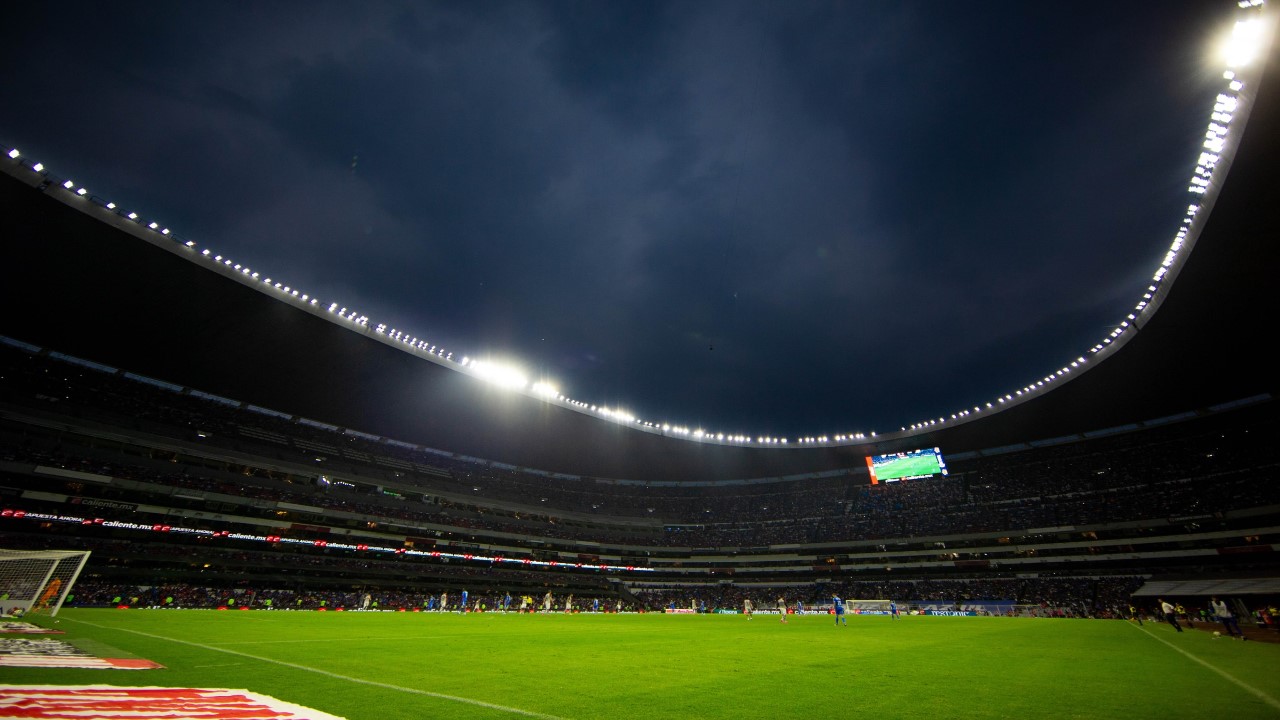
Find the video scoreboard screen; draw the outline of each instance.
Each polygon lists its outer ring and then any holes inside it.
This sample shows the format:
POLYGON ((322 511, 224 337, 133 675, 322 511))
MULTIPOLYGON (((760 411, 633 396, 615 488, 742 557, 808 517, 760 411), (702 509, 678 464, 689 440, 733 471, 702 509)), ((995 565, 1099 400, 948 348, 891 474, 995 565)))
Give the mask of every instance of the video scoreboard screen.
POLYGON ((883 482, 893 482, 898 480, 924 478, 948 473, 943 456, 937 447, 890 454, 866 456, 866 460, 873 485, 883 482))

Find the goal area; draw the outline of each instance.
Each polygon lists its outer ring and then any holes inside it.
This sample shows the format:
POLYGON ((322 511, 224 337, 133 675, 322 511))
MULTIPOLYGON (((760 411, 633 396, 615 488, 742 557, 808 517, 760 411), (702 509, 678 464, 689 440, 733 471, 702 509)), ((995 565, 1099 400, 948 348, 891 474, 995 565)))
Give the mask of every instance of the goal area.
POLYGON ((853 614, 889 614, 892 601, 888 599, 845 599, 846 612, 853 614))
POLYGON ((5 618, 20 614, 36 613, 55 616, 72 589, 90 555, 90 551, 35 550, 31 551, 0 549, 0 610, 5 618))

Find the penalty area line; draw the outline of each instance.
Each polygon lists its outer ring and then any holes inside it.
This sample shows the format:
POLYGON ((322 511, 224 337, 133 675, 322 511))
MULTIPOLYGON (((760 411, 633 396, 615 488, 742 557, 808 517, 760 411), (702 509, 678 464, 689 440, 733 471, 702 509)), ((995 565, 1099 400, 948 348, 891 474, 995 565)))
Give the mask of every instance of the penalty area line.
POLYGON ((1280 702, 1263 691, 1256 689, 1219 668, 1177 646, 1159 637, 1149 630, 1133 626, 1153 639, 1158 641, 1195 662, 1216 673, 1265 702, 1274 709, 1280 710, 1280 702))
POLYGON ((200 643, 125 628, 111 627, 89 622, 67 618, 70 621, 110 631, 114 630, 216 652, 223 653, 312 673, 338 680, 374 687, 486 708, 507 713, 546 720, 567 720, 561 717, 464 697, 451 695, 348 676, 317 668, 200 643))

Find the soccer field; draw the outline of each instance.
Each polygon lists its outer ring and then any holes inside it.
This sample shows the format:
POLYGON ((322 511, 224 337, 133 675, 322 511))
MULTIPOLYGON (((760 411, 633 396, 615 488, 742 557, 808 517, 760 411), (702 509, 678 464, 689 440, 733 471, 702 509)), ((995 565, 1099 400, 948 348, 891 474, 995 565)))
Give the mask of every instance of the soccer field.
POLYGON ((1280 645, 1217 639, 1203 631, 1176 633, 1167 625, 1085 620, 914 616, 895 621, 883 616, 851 616, 841 628, 827 615, 793 617, 782 625, 777 616, 703 615, 539 615, 157 610, 71 610, 64 610, 56 626, 70 641, 103 657, 139 656, 162 663, 165 669, 141 671, 3 668, 2 684, 99 684, 247 689, 355 720, 446 718, 930 718, 1272 718, 1280 717, 1275 681, 1280 675, 1280 645))

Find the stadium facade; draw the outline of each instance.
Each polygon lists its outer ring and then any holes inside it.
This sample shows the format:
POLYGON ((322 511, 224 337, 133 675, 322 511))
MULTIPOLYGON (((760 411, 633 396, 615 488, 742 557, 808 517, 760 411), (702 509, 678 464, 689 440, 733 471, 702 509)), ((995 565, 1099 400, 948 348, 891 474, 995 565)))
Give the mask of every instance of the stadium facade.
POLYGON ((1280 505, 1271 450, 1276 436, 1274 359, 1261 349, 1276 306, 1271 277, 1280 210, 1269 196, 1280 183, 1280 88, 1273 74, 1256 94, 1247 130, 1194 251, 1157 313, 1113 356, 1037 398, 953 427, 812 447, 742 447, 647 432, 494 387, 274 295, 183 255, 190 249, 141 226, 16 161, 5 166, 0 191, 6 238, 0 291, 5 379, 0 407, 6 543, 95 548, 87 578, 100 584, 154 582, 246 589, 291 588, 300 597, 321 590, 367 588, 421 595, 446 590, 554 592, 664 604, 703 595, 735 599, 747 588, 869 583, 879 591, 904 577, 938 595, 1065 595, 1086 611, 1123 602, 1133 580, 1166 574, 1275 575, 1280 505), (951 477, 869 488, 865 455, 939 445, 952 461, 951 477))

